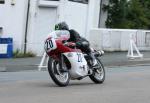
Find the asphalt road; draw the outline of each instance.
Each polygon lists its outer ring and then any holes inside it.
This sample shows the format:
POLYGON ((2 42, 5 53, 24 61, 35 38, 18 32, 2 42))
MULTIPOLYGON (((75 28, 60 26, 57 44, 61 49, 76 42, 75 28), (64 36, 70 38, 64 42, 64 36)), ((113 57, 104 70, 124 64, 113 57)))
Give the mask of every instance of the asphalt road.
POLYGON ((0 103, 150 103, 150 66, 139 66, 137 67, 124 67, 106 68, 106 81, 102 84, 95 84, 88 78, 86 78, 80 81, 71 81, 69 86, 65 87, 59 87, 54 84, 50 78, 47 72, 48 71, 37 72, 39 71, 35 71, 13 72, 0 72, 0 103))

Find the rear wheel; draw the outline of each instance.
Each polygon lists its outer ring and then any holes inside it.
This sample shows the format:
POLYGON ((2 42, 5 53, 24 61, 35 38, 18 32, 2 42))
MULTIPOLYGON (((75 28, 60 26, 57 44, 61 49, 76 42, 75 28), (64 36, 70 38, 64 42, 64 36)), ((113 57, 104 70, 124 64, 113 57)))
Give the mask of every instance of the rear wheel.
POLYGON ((94 69, 93 67, 93 74, 89 76, 92 81, 96 83, 103 83, 105 79, 105 70, 103 65, 101 61, 99 60, 101 59, 96 58, 97 60, 97 65, 94 69))
MULTIPOLYGON (((48 66, 48 71, 50 75, 50 76, 55 83, 59 86, 67 86, 69 83, 70 79, 70 75, 68 71, 61 70, 60 63, 60 62, 54 59, 50 58, 49 57, 48 66)), ((67 70, 67 68, 65 64, 63 64, 65 70, 67 70)))

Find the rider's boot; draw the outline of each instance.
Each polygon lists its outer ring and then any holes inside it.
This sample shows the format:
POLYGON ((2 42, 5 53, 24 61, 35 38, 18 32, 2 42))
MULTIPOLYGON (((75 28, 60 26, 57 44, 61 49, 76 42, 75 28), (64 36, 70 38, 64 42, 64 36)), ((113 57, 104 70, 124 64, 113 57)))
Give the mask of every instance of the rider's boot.
POLYGON ((97 65, 97 61, 93 53, 89 53, 89 55, 92 60, 92 67, 95 67, 97 65))

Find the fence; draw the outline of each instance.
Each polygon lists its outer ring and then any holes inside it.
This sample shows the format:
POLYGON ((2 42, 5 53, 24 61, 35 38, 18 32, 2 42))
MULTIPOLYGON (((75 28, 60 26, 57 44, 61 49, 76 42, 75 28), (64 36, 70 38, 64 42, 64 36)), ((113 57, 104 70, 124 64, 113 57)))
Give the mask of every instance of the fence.
POLYGON ((134 35, 133 36, 135 43, 139 49, 140 50, 150 50, 150 31, 144 30, 138 30, 122 29, 92 29, 90 32, 90 36, 89 34, 91 44, 94 48, 98 49, 102 49, 108 51, 127 51, 129 47, 130 43, 129 44, 130 36, 130 35, 134 35))

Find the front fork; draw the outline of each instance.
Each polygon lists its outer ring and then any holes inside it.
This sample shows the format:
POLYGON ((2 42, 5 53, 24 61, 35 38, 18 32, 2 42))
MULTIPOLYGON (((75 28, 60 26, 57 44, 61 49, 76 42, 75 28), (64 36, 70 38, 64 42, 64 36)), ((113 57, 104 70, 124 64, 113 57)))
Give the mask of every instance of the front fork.
POLYGON ((64 55, 62 53, 60 56, 60 68, 61 72, 67 72, 68 71, 65 65, 63 64, 65 64, 64 59, 64 55))

